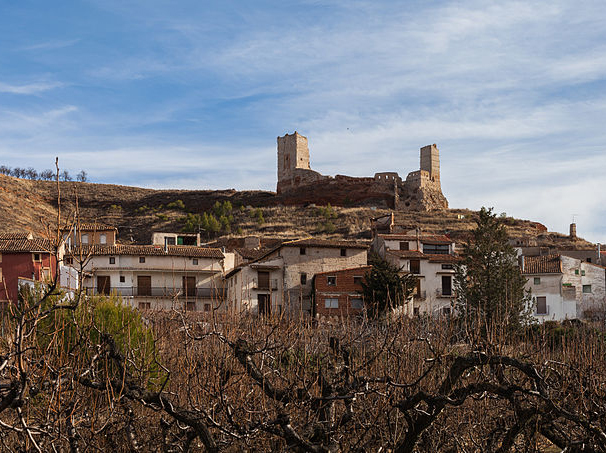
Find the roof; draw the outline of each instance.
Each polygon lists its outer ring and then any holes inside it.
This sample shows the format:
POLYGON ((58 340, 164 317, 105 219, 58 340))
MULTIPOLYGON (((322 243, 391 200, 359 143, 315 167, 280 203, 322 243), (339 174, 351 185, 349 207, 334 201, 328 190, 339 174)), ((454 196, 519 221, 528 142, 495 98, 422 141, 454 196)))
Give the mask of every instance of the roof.
POLYGON ((9 233, 0 233, 0 240, 12 240, 29 239, 33 239, 33 237, 31 233, 25 232, 11 232, 9 233))
MULTIPOLYGON (((434 244, 450 244, 454 241, 446 235, 420 234, 418 238, 421 242, 425 243, 434 244)), ((416 241, 418 237, 414 234, 395 234, 378 234, 378 236, 384 239, 388 240, 411 241, 416 241)))
POLYGON ((446 254, 430 254, 426 255, 429 259, 430 262, 445 263, 455 263, 460 261, 461 259, 458 255, 446 254))
POLYGON ((542 256, 523 256, 524 263, 522 273, 525 274, 535 274, 558 273, 562 273, 562 269, 560 255, 546 255, 542 256))
POLYGON ((250 249, 244 248, 236 248, 233 250, 243 258, 247 260, 255 260, 262 257, 266 253, 271 249, 265 248, 250 249))
MULTIPOLYGON (((166 247, 158 245, 91 245, 82 247, 82 252, 86 254, 90 253, 92 256, 115 255, 157 256, 173 256, 194 257, 224 259, 224 256, 221 250, 216 248, 205 248, 194 246, 168 246, 166 247)), ((75 249, 72 253, 75 254, 79 253, 79 249, 75 249)))
POLYGON ((317 276, 319 275, 336 274, 340 272, 355 271, 357 270, 362 271, 366 271, 371 269, 372 267, 371 265, 368 265, 364 266, 360 266, 351 268, 341 269, 323 272, 318 273, 314 274, 317 276))
POLYGON ((46 252, 50 253, 54 251, 52 245, 51 241, 44 239, 9 239, 7 240, 0 240, 0 252, 5 253, 42 252, 46 252))
POLYGON ((369 246, 365 244, 353 241, 333 240, 328 240, 312 238, 308 238, 306 239, 302 239, 285 242, 281 245, 284 247, 314 247, 337 248, 349 248, 368 249, 369 246))
POLYGON ((116 227, 96 222, 91 223, 81 222, 78 224, 74 224, 73 227, 67 228, 62 228, 63 232, 64 231, 73 229, 81 231, 117 231, 116 227))
POLYGON ((430 256, 422 253, 422 252, 415 250, 394 250, 388 249, 387 252, 395 256, 397 256, 401 258, 418 258, 420 259, 429 257, 430 256))

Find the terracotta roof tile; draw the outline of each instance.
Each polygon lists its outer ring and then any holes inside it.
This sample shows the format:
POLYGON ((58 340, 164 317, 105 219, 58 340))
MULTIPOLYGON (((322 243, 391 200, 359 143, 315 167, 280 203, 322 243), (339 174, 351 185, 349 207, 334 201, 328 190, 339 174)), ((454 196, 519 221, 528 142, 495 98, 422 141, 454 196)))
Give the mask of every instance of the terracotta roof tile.
POLYGON ((388 250, 387 253, 389 253, 395 256, 397 256, 401 258, 412 258, 427 259, 430 255, 426 255, 419 251, 415 250, 388 250))
MULTIPOLYGON (((110 255, 130 255, 153 256, 173 256, 196 257, 221 259, 225 257, 219 248, 206 248, 194 246, 168 246, 166 251, 164 246, 156 245, 115 245, 113 246, 101 245, 82 246, 82 252, 86 254, 90 253, 95 256, 110 255)), ((73 252, 74 255, 80 253, 76 248, 73 252)))
POLYGON ((0 240, 12 240, 29 239, 33 239, 33 237, 31 233, 23 232, 11 232, 9 233, 0 233, 0 240))
POLYGON ((44 239, 10 239, 8 240, 0 240, 0 252, 4 253, 13 252, 17 253, 26 252, 53 252, 53 249, 51 241, 44 239))
MULTIPOLYGON (((117 231, 116 227, 96 222, 90 223, 84 222, 80 222, 79 227, 80 231, 117 231)), ((79 225, 74 225, 73 229, 77 229, 79 225)), ((73 228, 64 228, 63 231, 73 228)))
POLYGON ((535 274, 558 273, 562 273, 562 269, 560 255, 546 255, 542 256, 523 256, 524 264, 522 272, 524 274, 535 274))
POLYGON ((458 255, 446 254, 432 254, 428 255, 425 255, 429 257, 429 261, 431 262, 444 263, 455 263, 460 261, 461 259, 458 255))
MULTIPOLYGON (((445 235, 424 234, 420 234, 419 239, 422 243, 437 244, 450 244, 454 241, 452 239, 445 235)), ((384 239, 388 240, 411 241, 417 241, 417 236, 413 234, 379 234, 378 236, 384 239)))
POLYGON ((333 240, 328 240, 312 238, 308 238, 306 239, 302 239, 286 242, 281 245, 284 247, 315 247, 338 248, 349 248, 368 249, 369 245, 353 241, 333 240))

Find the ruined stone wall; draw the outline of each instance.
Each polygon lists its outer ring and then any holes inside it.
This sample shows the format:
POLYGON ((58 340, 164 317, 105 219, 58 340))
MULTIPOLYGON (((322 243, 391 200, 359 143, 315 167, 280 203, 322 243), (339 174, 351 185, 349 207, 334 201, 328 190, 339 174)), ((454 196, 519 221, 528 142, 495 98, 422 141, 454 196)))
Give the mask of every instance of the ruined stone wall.
POLYGON ((441 192, 438 147, 434 144, 421 148, 420 157, 420 170, 409 173, 405 181, 395 172, 380 172, 371 177, 360 178, 340 175, 334 177, 326 176, 312 170, 310 166, 307 138, 295 132, 294 134, 278 137, 278 171, 277 194, 283 196, 284 204, 326 203, 342 205, 360 204, 404 210, 431 210, 448 208, 448 202, 441 192))

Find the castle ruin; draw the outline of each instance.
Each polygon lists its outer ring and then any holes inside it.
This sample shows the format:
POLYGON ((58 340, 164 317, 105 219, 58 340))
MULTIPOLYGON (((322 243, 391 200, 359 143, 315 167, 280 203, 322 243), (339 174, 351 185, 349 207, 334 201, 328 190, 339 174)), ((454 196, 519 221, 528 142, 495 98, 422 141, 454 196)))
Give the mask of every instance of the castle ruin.
POLYGON ((283 198, 285 202, 293 204, 330 202, 337 205, 360 204, 369 204, 401 210, 432 210, 448 208, 448 203, 441 190, 440 175, 439 150, 435 144, 420 148, 420 169, 409 173, 404 181, 397 172, 380 172, 371 177, 354 177, 339 175, 333 177, 323 175, 311 169, 309 151, 307 138, 295 132, 277 138, 277 149, 278 171, 277 194, 283 198))

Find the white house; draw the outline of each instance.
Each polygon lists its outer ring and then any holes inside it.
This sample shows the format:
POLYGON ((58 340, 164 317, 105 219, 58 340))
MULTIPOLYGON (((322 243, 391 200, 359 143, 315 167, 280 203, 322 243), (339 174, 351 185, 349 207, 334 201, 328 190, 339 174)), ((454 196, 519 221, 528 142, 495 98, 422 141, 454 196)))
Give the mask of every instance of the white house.
POLYGON ((210 311, 214 309, 224 309, 223 285, 224 265, 224 256, 220 249, 183 246, 126 245, 104 246, 97 245, 73 250, 70 259, 71 265, 77 270, 81 269, 84 275, 83 286, 91 294, 116 294, 122 296, 123 301, 141 309, 167 309, 176 308, 197 311, 210 311))
POLYGON ((585 319, 603 315, 605 306, 605 299, 606 275, 603 267, 574 258, 562 255, 546 255, 542 256, 520 256, 521 273, 528 279, 526 288, 531 291, 533 303, 533 315, 541 322, 548 320, 560 321, 567 319, 585 319))
POLYGON ((404 314, 427 314, 433 316, 444 314, 450 314, 452 302, 454 295, 453 288, 454 264, 459 260, 455 253, 455 244, 451 239, 444 235, 421 234, 418 230, 412 230, 401 234, 376 234, 371 246, 372 250, 384 259, 400 268, 403 273, 410 273, 418 277, 417 287, 412 302, 404 306, 404 314))

